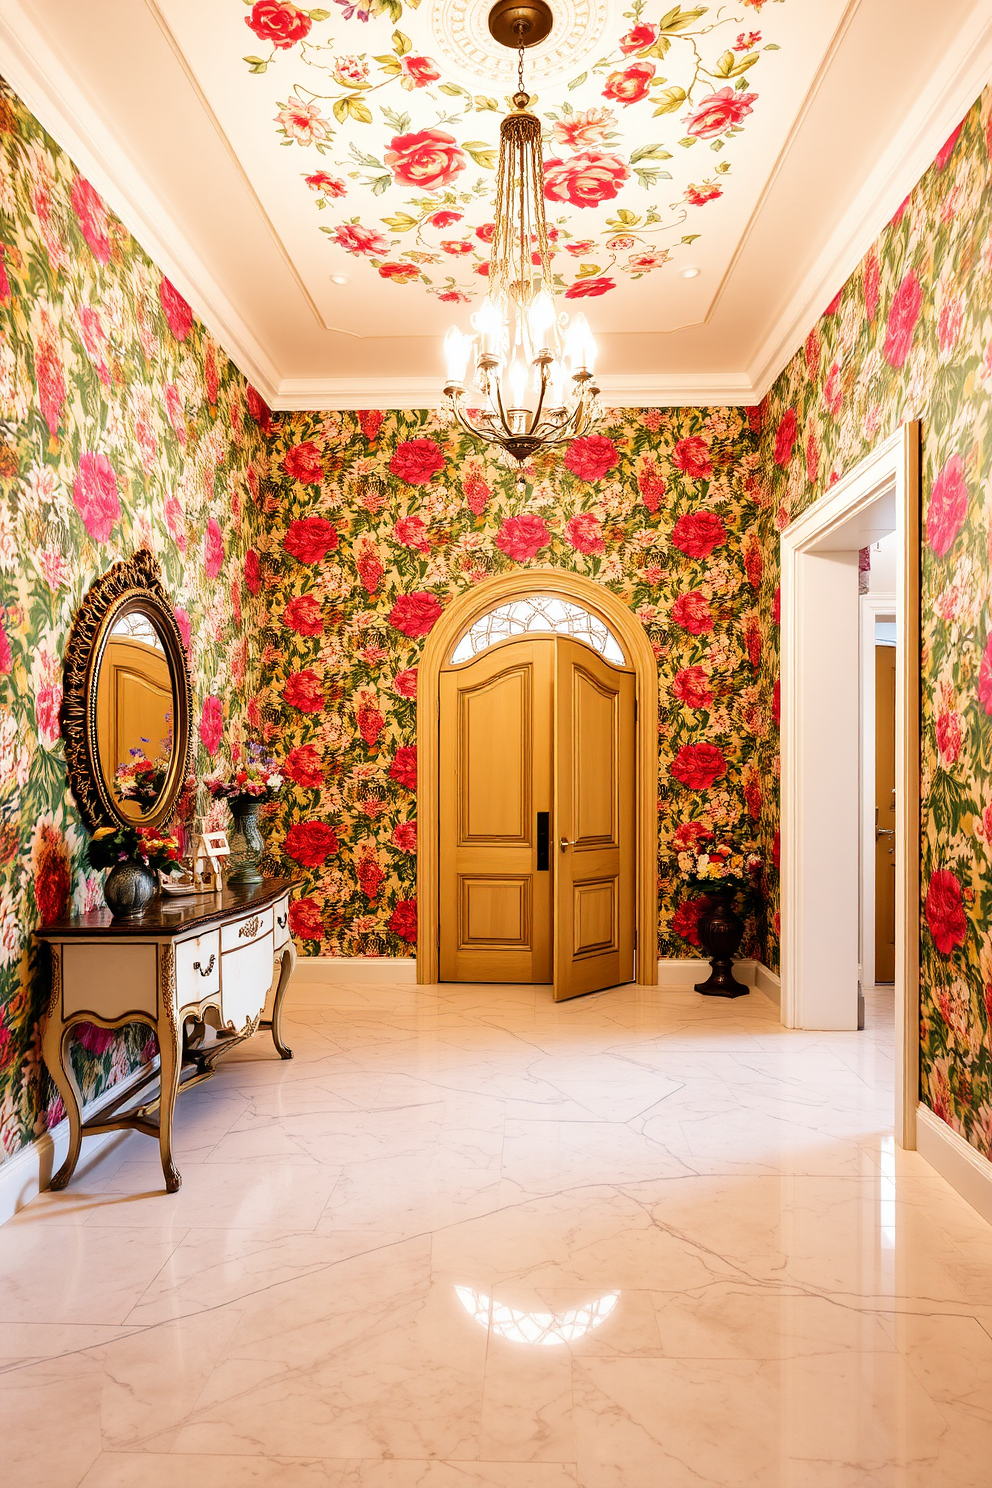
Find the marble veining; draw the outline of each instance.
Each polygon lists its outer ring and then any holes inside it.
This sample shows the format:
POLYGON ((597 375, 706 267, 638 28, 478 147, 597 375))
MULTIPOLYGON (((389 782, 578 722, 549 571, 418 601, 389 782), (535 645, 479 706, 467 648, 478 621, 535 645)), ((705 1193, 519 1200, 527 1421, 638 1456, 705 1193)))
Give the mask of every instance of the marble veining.
POLYGON ((86 1162, 69 1192, 44 1194, 0 1231, 0 1450, 10 1488, 456 1488, 946 1488, 990 1488, 992 1453, 992 1230, 918 1157, 892 1142, 892 1007, 880 999, 863 1034, 787 1032, 759 992, 730 1005, 681 991, 627 987, 555 1006, 546 987, 319 986, 297 979, 286 1002, 291 1064, 252 1044, 178 1107, 176 1142, 185 1180, 179 1195, 163 1194, 155 1145, 135 1133, 86 1162))

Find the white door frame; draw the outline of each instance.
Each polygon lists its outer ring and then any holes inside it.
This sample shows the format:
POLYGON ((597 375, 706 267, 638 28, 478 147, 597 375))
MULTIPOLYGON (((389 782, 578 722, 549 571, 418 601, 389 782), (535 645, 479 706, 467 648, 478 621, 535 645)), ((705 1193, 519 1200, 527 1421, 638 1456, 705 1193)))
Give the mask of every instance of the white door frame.
POLYGON ((857 550, 875 540, 872 521, 897 534, 896 620, 898 644, 896 692, 896 1139, 903 1147, 915 1147, 919 1046, 919 554, 920 426, 912 421, 886 440, 782 533, 781 826, 782 1022, 792 1028, 856 1029, 859 970, 860 824, 860 613, 857 550), (889 511, 880 517, 877 503, 885 501, 889 511))
POLYGON ((860 963, 863 990, 874 985, 875 949, 875 759, 876 737, 875 700, 875 621, 881 619, 896 619, 896 598, 894 594, 870 593, 860 598, 861 622, 861 886, 860 892, 861 922, 860 963))

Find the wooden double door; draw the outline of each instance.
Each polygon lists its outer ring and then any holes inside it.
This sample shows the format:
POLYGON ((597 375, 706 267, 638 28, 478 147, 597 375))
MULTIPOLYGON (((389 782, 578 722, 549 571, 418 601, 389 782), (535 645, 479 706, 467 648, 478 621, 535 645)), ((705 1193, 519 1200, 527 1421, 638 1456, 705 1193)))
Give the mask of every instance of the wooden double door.
POLYGON ((442 670, 439 695, 439 960, 441 981, 552 983, 558 1000, 631 981, 634 976, 635 924, 635 677, 632 670, 609 663, 588 645, 564 636, 541 636, 498 643, 472 660, 442 670))

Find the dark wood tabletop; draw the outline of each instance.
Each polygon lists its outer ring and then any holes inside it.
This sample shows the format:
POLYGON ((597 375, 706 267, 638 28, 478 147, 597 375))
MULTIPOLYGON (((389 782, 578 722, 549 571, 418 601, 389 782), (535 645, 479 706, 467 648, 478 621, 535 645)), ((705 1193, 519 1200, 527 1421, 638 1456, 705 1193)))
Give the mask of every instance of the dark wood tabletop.
POLYGON ((255 887, 231 886, 219 892, 185 899, 161 894, 140 914, 126 918, 114 918, 107 908, 68 917, 40 927, 34 932, 37 940, 54 941, 86 937, 96 933, 122 939, 143 939, 159 935, 174 936, 178 933, 209 926, 238 912, 262 908, 279 899, 292 887, 294 880, 283 878, 268 878, 255 887))

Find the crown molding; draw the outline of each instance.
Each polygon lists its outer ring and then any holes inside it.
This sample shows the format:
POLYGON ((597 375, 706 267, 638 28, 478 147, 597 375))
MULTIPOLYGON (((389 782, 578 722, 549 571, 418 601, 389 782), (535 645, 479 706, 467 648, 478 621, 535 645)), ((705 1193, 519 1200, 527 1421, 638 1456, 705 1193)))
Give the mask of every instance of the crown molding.
POLYGON ((790 361, 839 289, 846 283, 899 206, 931 164, 954 127, 961 122, 992 77, 992 15, 986 0, 976 0, 968 26, 963 27, 910 114, 838 225, 757 354, 750 371, 750 380, 761 400, 790 361))
MULTIPOLYGON (((444 406, 442 370, 434 377, 290 379, 282 381, 270 406, 276 411, 310 410, 405 409, 437 409, 444 406)), ((605 407, 748 406, 760 401, 749 379, 744 375, 696 373, 681 377, 673 375, 602 375, 598 379, 605 407)))
POLYGON ((194 311, 234 363, 269 403, 276 395, 278 373, 266 352, 162 203, 157 200, 145 177, 31 18, 29 5, 17 0, 0 0, 0 72, 41 124, 103 196, 146 253, 186 297, 194 311))

